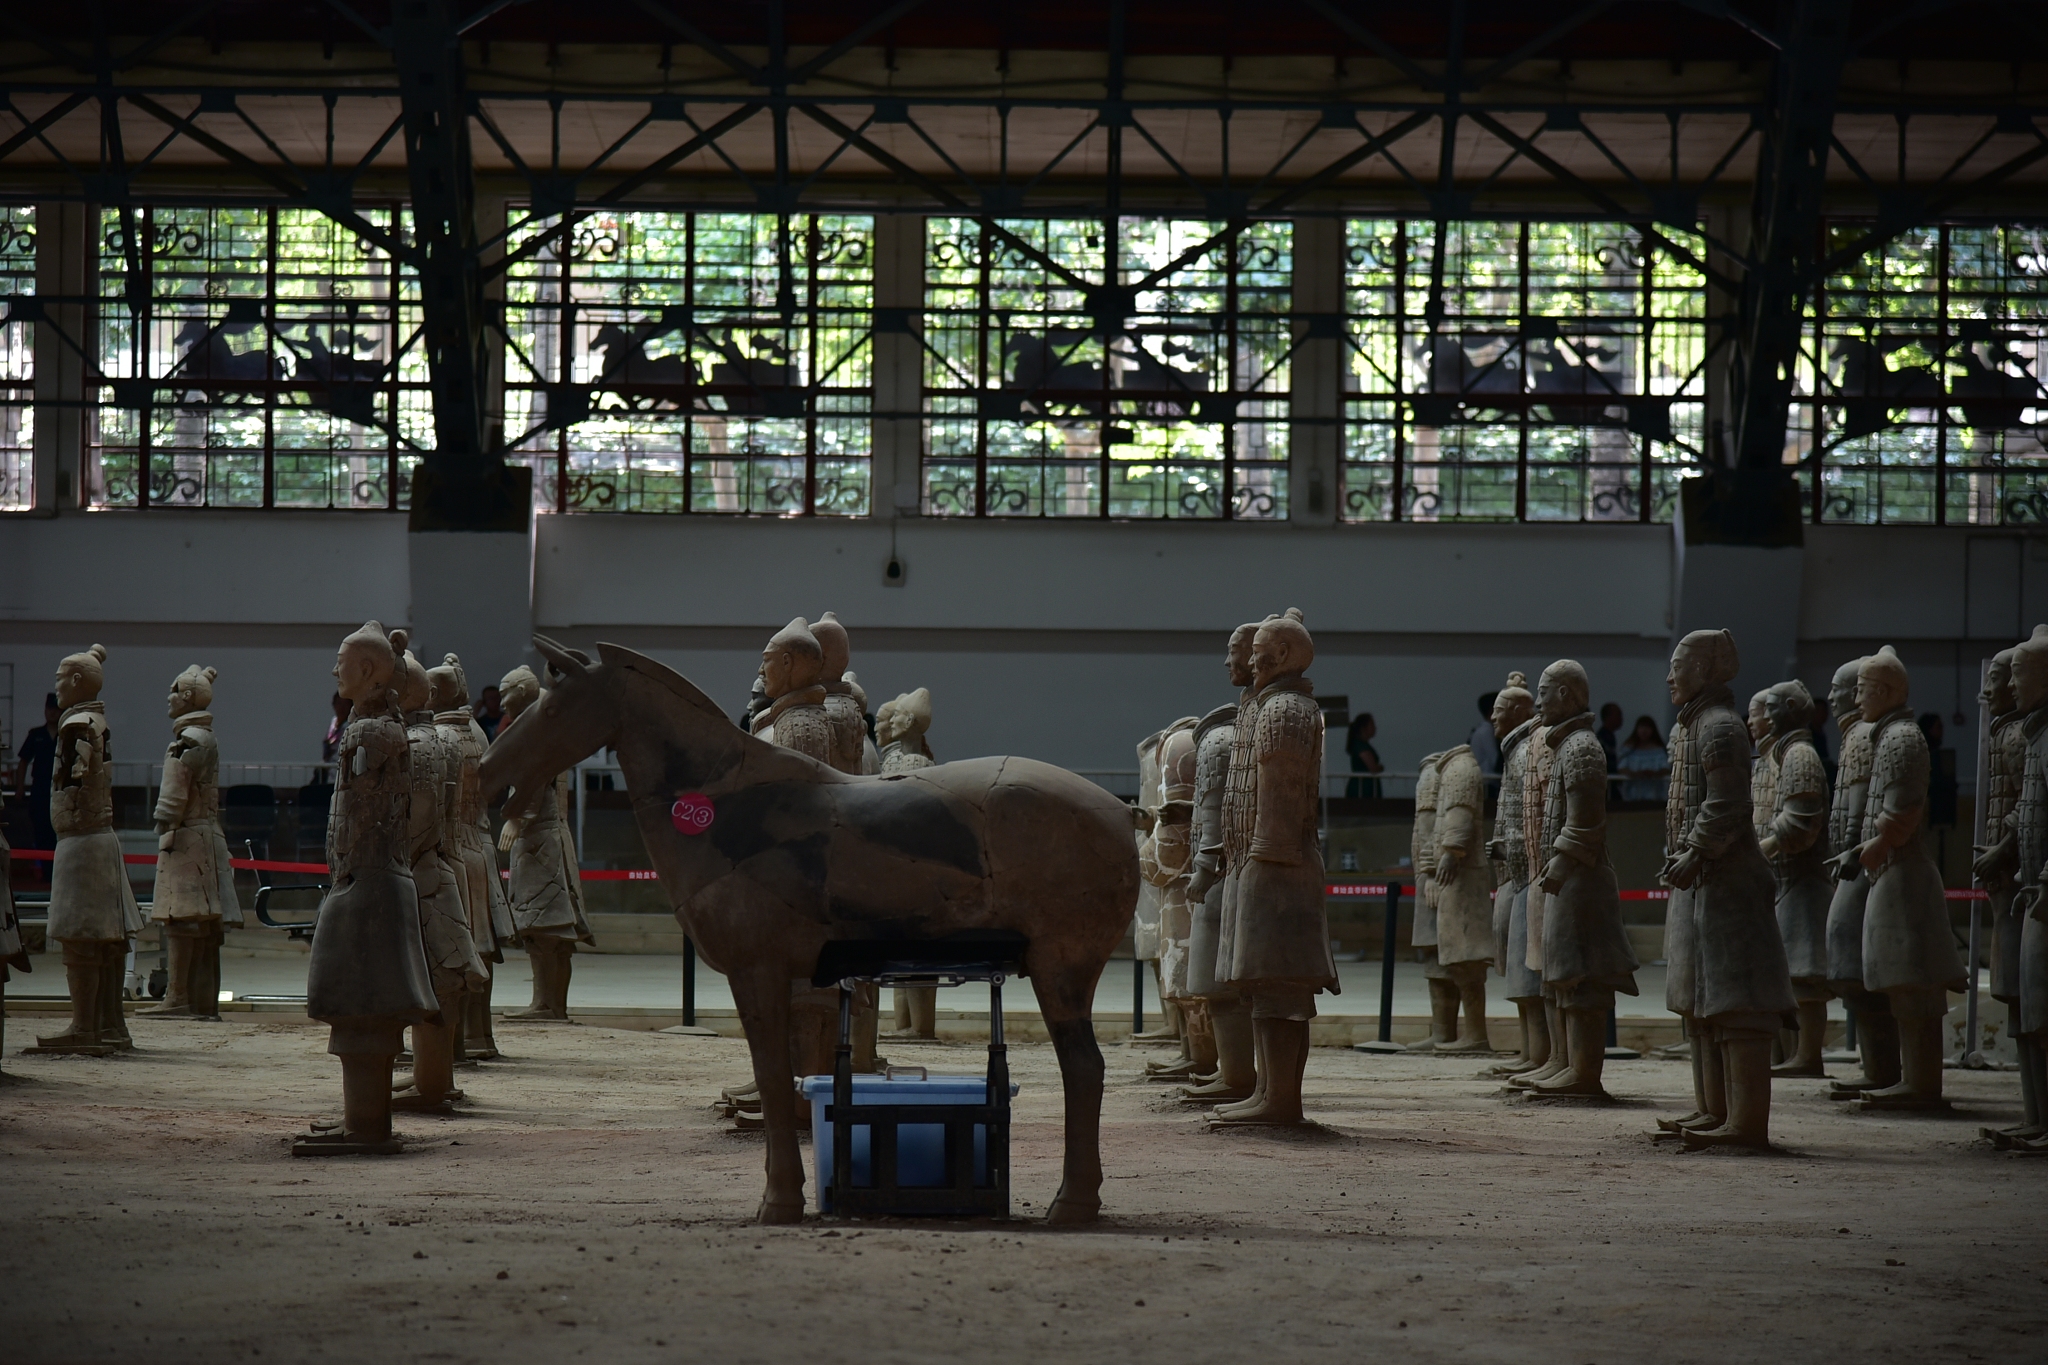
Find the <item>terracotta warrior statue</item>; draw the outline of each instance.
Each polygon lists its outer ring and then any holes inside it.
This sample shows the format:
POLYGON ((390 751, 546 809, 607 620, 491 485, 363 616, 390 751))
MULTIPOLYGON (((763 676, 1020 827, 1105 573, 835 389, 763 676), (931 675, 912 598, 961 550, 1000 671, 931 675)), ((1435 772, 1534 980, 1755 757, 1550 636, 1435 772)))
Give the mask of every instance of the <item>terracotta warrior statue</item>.
MULTIPOLYGON (((923 687, 884 703, 877 713, 875 735, 879 745, 877 770, 884 775, 912 771, 935 765, 936 760, 925 737, 932 718, 930 692, 923 687)), ((885 1037, 930 1040, 936 1038, 936 988, 928 986, 893 987, 894 1028, 885 1037)))
POLYGON ((1232 904, 1226 905, 1216 977, 1250 996, 1258 1070, 1257 1088, 1249 1099, 1212 1110, 1212 1122, 1223 1124, 1295 1124, 1304 1121, 1301 1091, 1316 993, 1338 988, 1328 935, 1318 817, 1324 747, 1323 719, 1306 672, 1314 657, 1313 642, 1297 609, 1263 623, 1254 636, 1251 660, 1255 686, 1250 723, 1255 770, 1251 838, 1232 904))
MULTIPOLYGON (((759 673, 768 705, 753 716, 753 734, 766 741, 798 752, 833 767, 833 728, 825 703, 829 694, 823 683, 825 660, 823 645, 806 620, 797 616, 771 638, 763 650, 759 673)), ((838 1036, 838 990, 794 987, 791 1026, 793 1075, 830 1074, 838 1036)), ((723 1098, 741 1127, 760 1127, 760 1095, 752 1078, 726 1091, 723 1098)), ((858 1069, 872 1059, 855 1056, 858 1069)))
MULTIPOLYGON (((455 653, 446 653, 440 666, 428 671, 434 723, 444 749, 453 786, 444 858, 455 878, 479 957, 489 975, 504 958, 504 950, 515 942, 516 934, 491 838, 488 812, 478 783, 478 769, 490 741, 475 720, 465 674, 455 653)), ((491 987, 489 980, 480 988, 465 992, 459 1045, 462 1060, 490 1060, 499 1057, 492 1030, 491 987)))
POLYGON ((1193 868, 1191 831, 1196 770, 1195 717, 1182 717, 1164 731, 1158 747, 1160 802, 1154 810, 1147 875, 1160 892, 1159 976, 1162 999, 1173 1002, 1180 1015, 1183 1037, 1183 1056, 1175 1062, 1146 1065, 1147 1079, 1183 1081, 1212 1076, 1216 1062, 1214 1044, 1201 998, 1191 994, 1188 988, 1191 917, 1188 889, 1193 868))
POLYGON ((1217 707, 1199 721, 1192 735, 1196 752, 1194 809, 1190 832, 1193 872, 1187 889, 1190 911, 1188 991, 1201 1000, 1218 1061, 1215 1079, 1181 1088, 1183 1102, 1214 1105, 1248 1099, 1255 1089, 1256 1075, 1250 1005, 1235 987, 1216 980, 1217 954, 1225 901, 1232 885, 1234 839, 1225 812, 1237 813, 1229 798, 1240 706, 1250 699, 1250 649, 1256 626, 1240 626, 1230 637, 1225 660, 1227 677, 1240 691, 1240 702, 1217 707))
POLYGON ((1868 877, 1855 853, 1861 842, 1873 751, 1869 725, 1861 719, 1857 693, 1862 657, 1839 667, 1831 682, 1829 704, 1841 738, 1828 830, 1832 874, 1838 879, 1829 909, 1827 932, 1828 985, 1853 1013, 1863 1073, 1851 1081, 1834 1083, 1830 1092, 1833 1098, 1855 1100, 1866 1090, 1887 1088, 1900 1080, 1899 1034, 1886 997, 1865 989, 1862 957, 1868 877))
POLYGON ((1563 1020, 1564 1067, 1544 1079, 1528 1081, 1526 1089, 1537 1097, 1606 1097, 1602 1083, 1608 1022, 1617 992, 1637 995, 1634 973, 1638 966, 1623 925, 1618 886, 1606 849, 1608 776, 1604 752, 1595 733, 1588 676, 1575 660, 1558 660, 1539 678, 1537 713, 1545 726, 1550 758, 1538 855, 1543 859, 1542 975, 1545 994, 1563 1020))
POLYGON ((1478 760, 1468 744, 1446 751, 1438 761, 1431 880, 1437 935, 1437 963, 1442 975, 1429 978, 1434 1036, 1444 1032, 1453 1036, 1433 1046, 1438 1053, 1491 1052, 1486 1020, 1485 977, 1494 956, 1492 917, 1493 868, 1481 857, 1485 846, 1485 784, 1478 760))
MULTIPOLYGON (((528 1009, 507 1015, 508 1019, 535 1022, 567 1021, 567 997, 578 943, 594 943, 581 898, 579 868, 570 827, 564 817, 570 776, 567 770, 548 781, 533 809, 524 819, 507 819, 497 845, 510 855, 510 910, 516 935, 527 953, 533 978, 533 998, 528 1009)), ((501 703, 508 725, 546 695, 532 669, 520 666, 507 673, 500 683, 501 703)))
POLYGON ((145 924, 126 874, 121 845, 113 827, 110 734, 99 699, 106 649, 96 643, 86 652, 65 657, 58 666, 54 689, 60 708, 50 803, 51 823, 57 836, 46 933, 61 949, 72 1008, 71 1025, 54 1036, 41 1036, 34 1051, 104 1055, 133 1048, 123 1011, 122 992, 129 941, 145 924))
POLYGON ((1195 840, 1195 871, 1189 887, 1192 909, 1190 938, 1191 990, 1204 1000, 1219 1056, 1215 1080, 1182 1088, 1184 1102, 1222 1104, 1248 1100, 1257 1094, 1259 1059, 1249 997, 1221 974, 1227 958, 1224 936, 1254 833, 1258 769, 1254 735, 1257 711, 1251 651, 1261 622, 1238 625, 1227 640, 1225 676, 1238 691, 1236 703, 1215 709, 1197 725, 1197 823, 1190 836, 1195 840))
POLYGON ((1813 700, 1803 683, 1793 680, 1776 684, 1765 693, 1769 733, 1769 818, 1760 828, 1759 846, 1771 865, 1776 883, 1776 917, 1798 1008, 1798 1043, 1794 1055, 1772 1071, 1774 1077, 1823 1077, 1822 1052, 1827 1019, 1826 919, 1835 884, 1828 867, 1827 814, 1830 806, 1827 773, 1812 739, 1813 700))
MULTIPOLYGON (((867 733, 865 695, 848 669, 850 662, 850 637, 833 612, 826 611, 810 628, 821 649, 820 683, 825 689, 823 704, 829 727, 828 765, 848 775, 871 775, 879 770, 878 754, 867 733)), ((854 988, 852 1028, 854 1070, 864 1072, 873 1071, 879 1030, 879 987, 863 981, 854 988)))
MULTIPOLYGON (((2019 948, 2019 1018, 2014 1037, 2022 1043, 2021 1063, 2032 1070, 2034 1093, 2039 1104, 2048 1093, 2042 1058, 2048 1054, 2048 625, 2042 625, 2014 651, 2011 674, 2015 705, 2025 742, 2020 792, 2006 825, 2013 831, 2016 859, 2014 906, 2022 921, 2019 948)), ((2028 1136, 2024 1132, 2003 1137, 1993 1133, 1994 1143, 2033 1153, 2048 1152, 2048 1134, 2028 1136)), ((2024 1099, 2027 1072, 2021 1073, 2024 1099)))
POLYGON ((1149 963, 1161 1003, 1161 1023, 1134 1036, 1134 1041, 1181 1041, 1185 1047, 1178 1006, 1165 996, 1159 972, 1161 891, 1144 868, 1144 863, 1153 857, 1153 814, 1160 801, 1160 777, 1158 747, 1166 732, 1154 732, 1137 745, 1138 798, 1133 817, 1138 827, 1135 836, 1141 861, 1141 875, 1133 922, 1134 957, 1149 963))
POLYGON ((1548 861, 1543 845, 1543 826, 1553 755, 1548 743, 1549 730, 1538 715, 1525 742, 1521 790, 1521 833, 1527 891, 1524 897, 1521 968, 1525 990, 1531 983, 1541 993, 1544 1030, 1544 1060, 1534 1068, 1518 1072, 1509 1082, 1519 1088, 1528 1082, 1551 1079, 1562 1072, 1569 1063, 1566 1021, 1553 993, 1543 990, 1543 935, 1547 897, 1542 884, 1548 861))
POLYGON ((842 676, 862 725, 861 743, 862 747, 861 775, 874 775, 880 772, 880 749, 873 737, 868 710, 868 698, 855 673, 850 669, 842 676))
POLYGON ((1674 650, 1667 681, 1672 701, 1680 710, 1671 732, 1666 858, 1661 878, 1673 889, 1667 913, 1667 1007, 1680 1016, 1692 1043, 1696 1112, 1678 1121, 1659 1120, 1660 1128, 1678 1133, 1689 1146, 1768 1147, 1769 1133, 1771 1044, 1783 1017, 1796 1008, 1775 916, 1775 884, 1757 841, 1750 810, 1750 740, 1728 686, 1740 670, 1735 641, 1726 630, 1701 630, 1687 635, 1674 650))
POLYGON ((1966 973, 1951 932, 1941 874, 1921 840, 1932 764, 1928 744, 1909 707, 1909 675, 1893 648, 1885 645, 1860 666, 1857 696, 1861 717, 1868 726, 1872 755, 1860 843, 1851 850, 1868 878, 1862 949, 1865 990, 1886 996, 1898 1032, 1902 1075, 1897 1085, 1863 1091, 1864 1108, 1944 1110, 1942 1024, 1948 1008, 1947 992, 1966 990, 1966 973))
POLYGON ((2033 1040, 2021 1033, 2021 946, 2024 912, 2016 903, 2018 856, 2014 817, 2025 769, 2027 735, 2012 681, 2017 648, 2001 651, 1991 659, 1981 700, 1992 720, 1985 788, 1983 828, 1988 843, 1974 850, 1973 875, 1988 897, 1992 931, 1990 995, 2006 1005, 2009 1036, 2013 1037, 2019 1056, 2023 1115, 2021 1124, 2001 1130, 1980 1130, 1994 1145, 2007 1146, 2011 1139, 2033 1139, 2048 1133, 2048 1109, 2043 1105, 2042 1071, 2033 1040))
POLYGON ((410 863, 423 945, 437 1007, 436 1020, 416 1022, 412 1028, 413 1072, 394 1086, 401 1092, 393 1103, 398 1109, 440 1112, 464 1096, 452 1084, 464 992, 487 987, 489 975, 472 933, 468 910, 462 901, 460 862, 452 829, 460 764, 435 723, 430 676, 410 651, 404 651, 394 671, 409 752, 410 795, 407 827, 410 863))
POLYGON ((338 752, 326 852, 332 880, 316 924, 309 963, 307 1014, 330 1027, 329 1052, 340 1059, 343 1076, 343 1116, 339 1125, 318 1126, 295 1144, 295 1154, 392 1151, 392 1064, 406 1026, 439 1023, 442 1017, 422 944, 419 907, 412 876, 411 751, 394 682, 406 635, 371 621, 342 641, 334 671, 337 693, 353 704, 338 752))
POLYGON ((1534 1071, 1548 1062, 1550 1048, 1540 974, 1527 968, 1527 901, 1531 880, 1524 827, 1524 790, 1531 732, 1535 729, 1534 702, 1523 672, 1510 672, 1505 687, 1496 694, 1491 720, 1502 758, 1502 778, 1493 838, 1488 847, 1497 882, 1493 910, 1496 969, 1506 978, 1506 997, 1516 1005, 1520 1018, 1520 1055, 1490 1070, 1488 1074, 1503 1077, 1534 1071))
POLYGON ((832 725, 825 704, 828 693, 821 680, 824 664, 822 644, 800 616, 775 634, 763 651, 760 672, 768 705, 753 717, 753 733, 760 738, 805 754, 831 767, 833 748, 832 725))
POLYGON ((925 737, 932 720, 932 704, 929 689, 919 688, 883 704, 877 715, 876 732, 880 753, 879 771, 883 773, 903 772, 933 766, 936 760, 925 737))
POLYGON ((1752 764, 1751 791, 1752 817, 1760 843, 1768 832, 1775 808, 1775 799, 1772 786, 1775 776, 1772 748, 1774 744, 1767 708, 1768 689, 1754 694, 1750 700, 1747 713, 1747 726, 1754 748, 1752 764))
POLYGON ((162 784, 154 812, 159 854, 150 917, 161 926, 167 949, 167 985, 165 1001, 138 1014, 218 1020, 219 949, 224 937, 223 924, 241 919, 225 837, 218 818, 218 748, 209 711, 216 669, 193 665, 175 678, 166 707, 175 732, 165 755, 162 784))
POLYGON ((857 694, 856 684, 845 675, 850 663, 850 636, 833 612, 827 611, 810 628, 822 651, 820 682, 825 689, 823 704, 830 723, 830 765, 842 772, 855 775, 873 771, 866 763, 867 736, 864 697, 857 694))
POLYGON ((1429 1052, 1456 1039, 1455 988, 1447 990, 1437 983, 1450 980, 1438 961, 1438 927, 1435 906, 1435 891, 1431 876, 1435 855, 1435 830, 1439 785, 1438 764, 1444 756, 1441 751, 1425 755, 1419 763, 1411 837, 1411 866, 1415 889, 1410 943, 1423 967, 1432 1005, 1430 1035, 1405 1047, 1404 1052, 1429 1052))
POLYGON ((5 1031, 5 986, 13 969, 31 973, 32 964, 21 935, 17 914, 11 891, 11 846, 0 830, 0 1055, 4 1055, 5 1031))

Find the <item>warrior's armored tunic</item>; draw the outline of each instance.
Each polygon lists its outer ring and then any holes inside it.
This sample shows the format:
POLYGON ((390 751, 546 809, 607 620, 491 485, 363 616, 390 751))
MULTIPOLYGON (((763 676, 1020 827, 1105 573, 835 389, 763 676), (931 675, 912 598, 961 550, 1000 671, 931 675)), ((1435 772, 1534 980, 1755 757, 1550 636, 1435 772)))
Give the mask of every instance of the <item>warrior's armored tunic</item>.
POLYGON ((1702 860, 1693 886, 1672 889, 1667 922, 1667 1008, 1727 1029, 1771 1031, 1795 1003, 1775 915, 1775 881, 1758 846, 1750 808, 1750 736, 1725 684, 1709 688, 1683 707, 1672 730, 1670 794, 1667 804, 1667 853, 1674 858, 1690 850, 1702 860))

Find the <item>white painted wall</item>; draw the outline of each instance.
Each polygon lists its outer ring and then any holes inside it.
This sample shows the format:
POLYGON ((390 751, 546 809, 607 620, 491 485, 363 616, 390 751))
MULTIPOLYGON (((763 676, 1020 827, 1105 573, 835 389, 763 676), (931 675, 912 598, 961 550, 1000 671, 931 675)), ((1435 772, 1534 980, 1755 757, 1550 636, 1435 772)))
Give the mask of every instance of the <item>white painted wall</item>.
MULTIPOLYGON (((1316 687, 1378 717, 1380 753, 1396 769, 1462 738, 1476 721, 1475 696, 1565 654, 1589 667, 1596 698, 1663 719, 1674 561, 1668 527, 1396 526, 1320 528, 1206 524, 790 522, 623 516, 538 517, 530 605, 536 627, 586 647, 603 638, 644 650, 680 669, 732 711, 742 706, 764 636, 791 616, 836 610, 853 631, 855 666, 875 703, 918 685, 934 691, 933 745, 945 757, 1012 751, 1082 768, 1128 768, 1134 742, 1167 721, 1229 701, 1219 656, 1234 624, 1300 605, 1319 641, 1316 687), (901 589, 881 583, 892 538, 910 573, 901 589)), ((123 758, 152 757, 163 741, 162 696, 176 671, 195 660, 222 668, 216 709, 225 757, 232 761, 311 760, 325 727, 334 644, 365 617, 406 624, 416 614, 405 522, 391 515, 187 513, 163 511, 0 520, 0 661, 16 664, 16 727, 32 726, 56 659, 97 639, 110 647, 106 700, 123 758)), ((1917 703, 1945 710, 1974 685, 1976 656, 2010 642, 1990 628, 2019 611, 2048 615, 2048 563, 2034 542, 1921 529, 1809 528, 1799 598, 1799 671, 1818 687, 1839 659, 1893 639, 1915 670, 1917 703)), ((479 556, 470 585, 440 556, 436 591, 511 616, 525 587, 495 556, 479 556)), ((475 686, 522 660, 466 658, 475 686)), ((1969 738, 1952 738, 1968 771, 1969 738)))

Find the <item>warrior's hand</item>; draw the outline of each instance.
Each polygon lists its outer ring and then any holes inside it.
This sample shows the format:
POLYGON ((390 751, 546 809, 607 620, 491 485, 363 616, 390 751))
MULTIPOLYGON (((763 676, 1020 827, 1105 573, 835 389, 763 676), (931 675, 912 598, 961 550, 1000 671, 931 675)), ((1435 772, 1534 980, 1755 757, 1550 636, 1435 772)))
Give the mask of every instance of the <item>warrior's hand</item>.
POLYGON ((1543 890, 1549 894, 1555 894, 1560 891, 1571 870, 1570 863, 1565 854, 1559 853, 1553 855, 1546 865, 1541 885, 1543 890))
POLYGON ((1675 889, 1689 889, 1696 884, 1703 870, 1704 859, 1697 849, 1688 847, 1666 865, 1663 877, 1675 889))
POLYGON ((1830 860, 1833 874, 1837 880, 1847 881, 1855 878, 1859 871, 1857 849, 1850 849, 1830 860))
POLYGON ((1213 869, 1207 866, 1198 866, 1189 881, 1186 894, 1193 900, 1203 900, 1216 881, 1213 869))
POLYGON ((1767 859, 1775 858, 1778 853, 1778 839, 1773 833, 1762 837, 1759 841, 1760 850, 1767 859))
POLYGON ((1867 872, 1874 876, 1887 864, 1891 850, 1890 845, 1880 838, 1874 838, 1865 842, 1853 851, 1855 858, 1867 872))
POLYGON ((1457 880, 1463 856, 1462 850, 1446 849, 1439 852, 1432 874, 1433 883, 1447 883, 1457 880))

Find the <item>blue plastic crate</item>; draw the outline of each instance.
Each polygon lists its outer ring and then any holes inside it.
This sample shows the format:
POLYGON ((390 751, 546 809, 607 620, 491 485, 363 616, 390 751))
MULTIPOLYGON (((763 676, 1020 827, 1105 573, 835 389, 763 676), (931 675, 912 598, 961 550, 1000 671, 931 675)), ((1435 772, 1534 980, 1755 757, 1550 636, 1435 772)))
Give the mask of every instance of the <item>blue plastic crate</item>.
MULTIPOLYGON (((862 1074, 851 1077, 855 1105, 916 1104, 947 1105, 979 1105, 987 1100, 987 1077, 971 1075, 889 1076, 862 1074)), ((907 1124, 898 1126, 898 1186, 906 1188, 939 1188, 946 1184, 943 1124, 907 1124)), ((820 1212, 832 1212, 829 1191, 834 1165, 834 1128, 825 1115, 832 1098, 833 1076, 816 1074, 802 1079, 801 1091, 811 1104, 815 1176, 820 1212)), ((857 1187, 872 1181, 869 1124, 853 1127, 852 1180, 857 1187)), ((976 1124, 974 1132, 974 1162, 978 1172, 986 1166, 986 1125, 976 1124)), ((1009 1088, 1013 1098, 1020 1089, 1014 1081, 1009 1088)), ((986 1188, 985 1179, 975 1183, 986 1188)))

